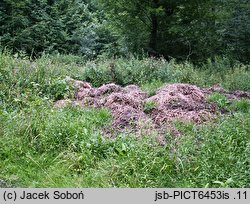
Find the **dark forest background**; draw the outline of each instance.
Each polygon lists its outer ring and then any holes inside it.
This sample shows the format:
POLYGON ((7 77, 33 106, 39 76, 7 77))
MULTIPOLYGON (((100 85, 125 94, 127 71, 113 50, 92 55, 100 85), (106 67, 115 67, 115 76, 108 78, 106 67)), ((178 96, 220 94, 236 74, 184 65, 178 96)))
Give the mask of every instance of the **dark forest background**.
POLYGON ((204 1, 194 0, 0 0, 0 46, 14 53, 23 52, 33 57, 37 57, 44 53, 54 53, 78 55, 88 59, 94 58, 100 55, 110 56, 125 56, 131 54, 159 57, 163 56, 167 59, 172 58, 179 60, 190 60, 194 62, 201 62, 221 56, 248 64, 250 57, 250 4, 248 0, 208 0, 204 1))

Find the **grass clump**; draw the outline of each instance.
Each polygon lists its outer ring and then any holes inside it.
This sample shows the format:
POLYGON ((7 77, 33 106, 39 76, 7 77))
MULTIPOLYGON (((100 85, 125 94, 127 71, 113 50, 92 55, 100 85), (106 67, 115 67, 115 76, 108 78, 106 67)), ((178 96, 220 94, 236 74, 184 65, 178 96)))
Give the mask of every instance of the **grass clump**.
POLYGON ((249 100, 243 99, 242 100, 236 101, 232 104, 232 109, 233 111, 237 111, 245 113, 249 113, 250 111, 250 104, 249 100))
POLYGON ((153 110, 157 108, 157 103, 153 101, 147 101, 149 102, 145 102, 144 105, 144 111, 145 113, 149 113, 153 111, 153 110))
POLYGON ((208 97, 208 101, 216 104, 219 108, 227 110, 229 108, 230 102, 225 95, 218 93, 214 93, 212 94, 208 97))
POLYGON ((156 94, 156 93, 159 89, 159 88, 164 86, 166 84, 164 83, 163 82, 158 80, 155 80, 149 83, 146 83, 141 86, 141 89, 149 94, 149 96, 152 96, 156 94))

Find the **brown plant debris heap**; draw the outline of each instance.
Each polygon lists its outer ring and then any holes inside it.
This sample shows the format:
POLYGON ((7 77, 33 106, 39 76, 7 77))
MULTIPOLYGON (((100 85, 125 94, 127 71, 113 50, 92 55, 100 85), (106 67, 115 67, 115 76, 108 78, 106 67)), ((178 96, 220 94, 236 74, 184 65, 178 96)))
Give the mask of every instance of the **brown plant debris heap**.
POLYGON ((70 105, 83 107, 108 108, 112 113, 113 119, 112 128, 104 132, 111 135, 113 130, 113 132, 133 131, 140 134, 152 134, 153 130, 159 135, 163 135, 166 128, 168 129, 178 137, 179 133, 170 123, 176 120, 194 122, 199 124, 213 119, 220 110, 215 104, 210 103, 206 100, 207 96, 215 92, 221 93, 228 97, 229 100, 235 100, 243 98, 250 99, 250 94, 242 91, 228 92, 221 87, 217 85, 211 88, 206 89, 202 89, 196 86, 187 84, 176 84, 168 85, 160 89, 154 96, 150 97, 137 86, 133 85, 122 87, 112 83, 96 88, 92 87, 90 83, 74 80, 68 77, 68 81, 72 83, 76 88, 77 90, 74 101, 66 100, 60 100, 55 103, 55 107, 61 108, 70 105), (150 108, 146 112, 146 107, 150 105, 151 104, 150 108))

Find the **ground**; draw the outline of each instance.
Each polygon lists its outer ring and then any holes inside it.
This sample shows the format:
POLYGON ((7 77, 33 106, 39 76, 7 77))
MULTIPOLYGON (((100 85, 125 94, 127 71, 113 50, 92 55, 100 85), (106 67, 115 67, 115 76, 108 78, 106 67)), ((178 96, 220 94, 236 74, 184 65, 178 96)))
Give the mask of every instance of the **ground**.
POLYGON ((89 83, 69 78, 66 79, 73 84, 76 89, 75 98, 72 100, 60 100, 55 102, 54 107, 61 108, 69 106, 78 106, 84 108, 88 107, 101 108, 106 108, 111 111, 113 120, 112 127, 104 130, 103 132, 106 137, 114 138, 117 135, 122 132, 133 132, 138 135, 156 135, 161 145, 165 145, 166 143, 164 136, 166 131, 170 131, 178 138, 181 134, 176 129, 172 122, 178 121, 187 122, 192 122, 199 124, 215 119, 219 114, 228 113, 225 109, 214 102, 209 101, 209 97, 214 94, 218 93, 225 97, 231 104, 243 99, 250 101, 250 96, 249 92, 239 91, 228 92, 218 85, 216 85, 210 88, 200 88, 194 85, 186 84, 173 84, 167 85, 159 89, 155 94, 151 96, 146 92, 142 91, 137 85, 129 85, 124 87, 114 84, 109 84, 103 85, 99 88, 95 88, 89 83))

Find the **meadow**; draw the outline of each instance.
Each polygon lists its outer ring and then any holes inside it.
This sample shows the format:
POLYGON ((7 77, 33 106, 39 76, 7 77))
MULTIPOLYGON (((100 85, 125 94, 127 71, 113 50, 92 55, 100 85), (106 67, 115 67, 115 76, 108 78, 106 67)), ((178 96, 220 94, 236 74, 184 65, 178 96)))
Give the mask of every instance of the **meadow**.
POLYGON ((250 72, 249 65, 237 63, 232 64, 227 58, 219 57, 215 60, 209 60, 205 63, 196 65, 189 62, 178 62, 173 59, 169 61, 163 59, 143 58, 132 57, 112 59, 100 58, 90 61, 84 61, 79 57, 68 55, 45 55, 36 60, 23 56, 14 56, 2 51, 0 55, 0 180, 4 185, 14 187, 102 187, 129 187, 134 188, 159 187, 219 187, 250 188, 250 101, 244 100, 231 105, 222 95, 212 95, 209 100, 228 110, 226 114, 219 114, 217 119, 200 125, 191 123, 176 122, 175 126, 182 134, 181 138, 176 139, 170 132, 165 135, 167 144, 161 147, 152 135, 148 135, 138 138, 133 133, 127 134, 119 134, 114 140, 104 137, 102 130, 111 126, 112 120, 112 115, 108 109, 101 109, 70 107, 58 109, 53 106, 54 102, 61 99, 73 98, 75 90, 67 81, 66 77, 89 82, 96 87, 109 83, 115 83, 123 86, 134 84, 139 86, 153 96, 159 88, 167 84, 180 83, 186 83, 196 85, 200 87, 208 87, 219 84, 228 91, 240 90, 250 92, 250 72))

